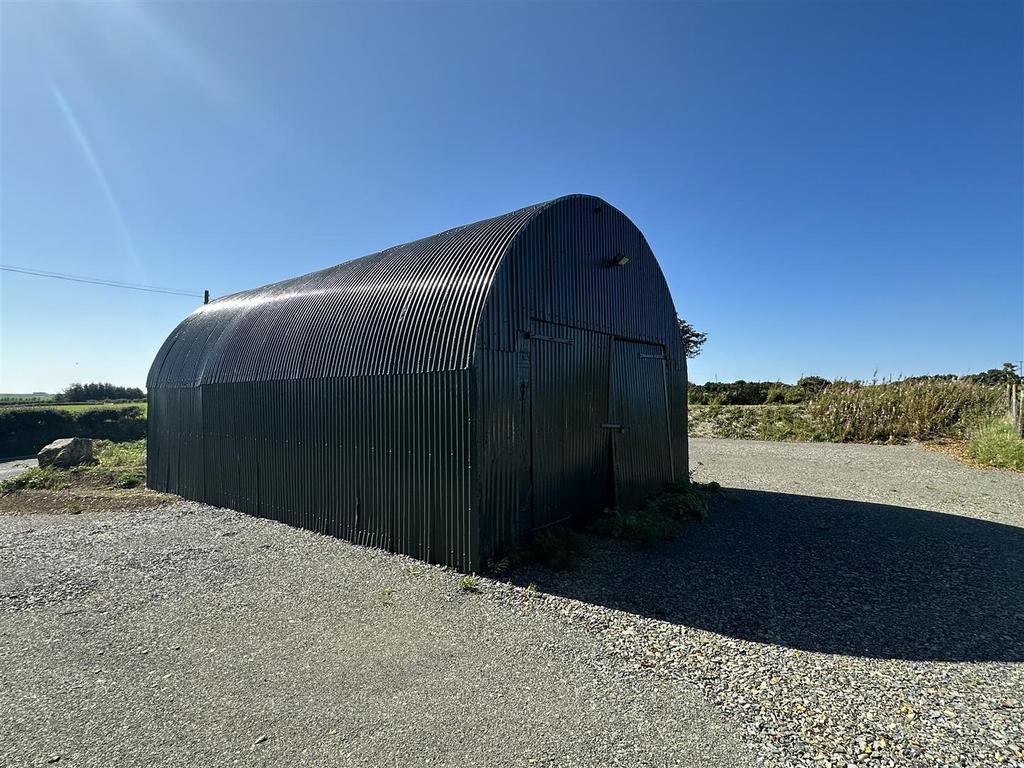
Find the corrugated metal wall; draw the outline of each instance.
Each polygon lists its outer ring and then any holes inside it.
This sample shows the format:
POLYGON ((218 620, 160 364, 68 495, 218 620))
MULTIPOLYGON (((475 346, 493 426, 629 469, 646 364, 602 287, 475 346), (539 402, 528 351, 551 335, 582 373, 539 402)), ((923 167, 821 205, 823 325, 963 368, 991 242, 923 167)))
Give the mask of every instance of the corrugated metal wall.
MULTIPOLYGON (((607 499, 603 480, 611 459, 611 432, 600 425, 609 418, 612 344, 618 338, 655 345, 665 353, 664 404, 667 395, 670 441, 674 463, 667 458, 645 475, 638 472, 626 480, 645 490, 688 474, 686 423, 686 367, 673 301, 658 263, 641 232, 625 215, 597 197, 571 196, 539 210, 512 245, 496 276, 481 319, 479 361, 482 445, 481 543, 484 557, 492 556, 507 542, 523 535, 547 519, 530 508, 538 492, 545 501, 571 507, 567 514, 579 521, 598 513, 607 499), (531 335, 569 340, 559 350, 557 342, 531 340, 531 335), (539 465, 536 446, 538 426, 545 453, 539 465), (630 257, 626 266, 612 266, 612 260, 620 254, 630 257), (539 344, 545 359, 535 360, 539 344), (570 386, 571 398, 563 395, 563 386, 570 386)), ((660 449, 638 444, 649 455, 660 449)), ((630 458, 631 468, 645 458, 630 458)))
POLYGON ((468 370, 423 374, 222 384, 151 390, 150 486, 207 502, 366 544, 465 569, 476 567, 478 529, 472 482, 471 401, 468 370))
POLYGON ((149 486, 468 570, 535 525, 534 482, 563 499, 592 491, 595 498, 580 505, 583 516, 598 499, 593 484, 604 471, 596 458, 608 441, 607 432, 576 429, 597 419, 612 337, 624 337, 666 347, 672 435, 679 471, 685 471, 685 366, 667 286, 642 234, 621 213, 594 197, 570 196, 463 227, 321 271, 215 301, 184 320, 161 347, 150 372, 149 486), (566 488, 558 488, 558 473, 536 474, 532 425, 558 401, 565 416, 556 441, 566 488), (561 351, 535 352, 541 335, 569 335, 574 340, 561 351), (530 402, 540 374, 551 402, 530 402), (627 267, 607 266, 617 252, 631 255, 627 267), (570 397, 573 390, 591 393, 589 401, 570 397))
POLYGON ((474 378, 469 374, 479 316, 488 288, 509 244, 543 204, 459 228, 314 273, 223 298, 197 310, 177 327, 160 350, 150 370, 149 485, 154 488, 465 569, 478 568, 478 536, 474 378))
POLYGON ((617 506, 627 509, 635 509, 649 496, 674 477, 673 455, 669 432, 666 369, 666 361, 663 346, 615 339, 612 344, 610 402, 607 420, 616 426, 612 429, 612 450, 617 506))

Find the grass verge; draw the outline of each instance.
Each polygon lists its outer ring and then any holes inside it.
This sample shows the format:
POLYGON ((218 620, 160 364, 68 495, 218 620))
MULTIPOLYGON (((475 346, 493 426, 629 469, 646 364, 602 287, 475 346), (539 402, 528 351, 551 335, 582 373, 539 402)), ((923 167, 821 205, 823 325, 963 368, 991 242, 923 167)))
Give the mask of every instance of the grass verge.
POLYGON ((95 464, 78 466, 68 470, 53 468, 33 468, 0 484, 0 514, 24 514, 37 512, 77 514, 81 512, 96 510, 120 510, 144 508, 167 502, 174 497, 145 489, 146 471, 146 440, 117 443, 107 440, 95 440, 94 444, 95 464))
POLYGON ((976 463, 983 466, 1016 470, 1024 473, 1024 441, 1017 434, 1012 424, 1007 419, 994 419, 978 429, 967 444, 967 454, 976 463))
POLYGON ((52 468, 40 468, 36 467, 28 470, 14 477, 0 483, 0 496, 23 490, 55 490, 63 487, 68 483, 63 473, 52 468))

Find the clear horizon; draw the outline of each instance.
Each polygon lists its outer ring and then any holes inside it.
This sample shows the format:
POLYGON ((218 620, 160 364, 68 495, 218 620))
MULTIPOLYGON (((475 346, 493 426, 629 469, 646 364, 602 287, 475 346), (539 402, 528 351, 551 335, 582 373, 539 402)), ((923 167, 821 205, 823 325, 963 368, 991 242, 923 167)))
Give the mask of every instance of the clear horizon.
MULTIPOLYGON (((863 379, 981 371, 1024 359, 1024 6, 1014 2, 941 3, 779 3, 579 5, 481 4, 1 4, 0 20, 0 264, 220 295, 280 280, 567 193, 596 194, 622 210, 644 232, 661 264, 681 315, 710 336, 703 355, 690 361, 690 381, 795 380, 803 375, 863 379)), ((162 340, 201 300, 0 272, 0 393, 56 392, 75 382, 100 381, 139 387, 162 340)))

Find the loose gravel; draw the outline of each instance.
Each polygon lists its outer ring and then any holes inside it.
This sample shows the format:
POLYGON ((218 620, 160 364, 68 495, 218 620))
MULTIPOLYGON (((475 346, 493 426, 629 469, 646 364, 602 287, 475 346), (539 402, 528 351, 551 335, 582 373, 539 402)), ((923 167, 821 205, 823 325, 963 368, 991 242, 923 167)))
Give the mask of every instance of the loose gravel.
POLYGON ((737 766, 749 761, 750 750, 734 736, 735 725, 713 710, 693 688, 638 675, 595 637, 551 612, 524 610, 492 597, 493 586, 478 593, 460 590, 461 574, 271 522, 187 502, 139 512, 0 517, 0 765, 5 766, 346 766, 737 766))
POLYGON ((691 440, 691 455, 698 479, 719 481, 726 489, 715 499, 707 522, 692 526, 681 540, 645 555, 608 543, 595 545, 580 573, 557 574, 536 570, 515 574, 516 582, 534 581, 556 606, 573 597, 577 622, 604 639, 608 650, 663 679, 691 683, 739 726, 765 766, 1024 766, 1024 478, 1020 474, 967 468, 947 456, 912 447, 767 443, 719 440, 691 440))
POLYGON ((183 501, 144 512, 0 517, 0 765, 507 765, 1024 766, 1024 482, 1019 474, 968 469, 946 456, 913 448, 693 440, 691 450, 698 477, 725 485, 707 520, 653 553, 594 539, 578 572, 523 569, 504 582, 481 578, 479 594, 459 590, 459 574, 262 520, 183 501))

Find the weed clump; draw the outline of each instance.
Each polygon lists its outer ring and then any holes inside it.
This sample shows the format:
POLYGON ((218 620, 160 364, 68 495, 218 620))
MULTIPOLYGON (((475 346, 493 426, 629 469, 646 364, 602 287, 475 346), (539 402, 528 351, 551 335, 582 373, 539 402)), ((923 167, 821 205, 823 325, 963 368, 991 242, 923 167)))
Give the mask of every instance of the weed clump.
POLYGON ((489 565, 489 570, 501 574, 526 565, 538 565, 553 570, 571 570, 577 568, 583 555, 583 543, 579 534, 571 528, 562 526, 552 526, 535 532, 527 539, 517 543, 506 549, 503 555, 489 565))
MULTIPOLYGON (((652 549, 660 543, 674 539, 682 533, 687 522, 704 520, 708 505, 707 494, 719 492, 718 483, 697 483, 688 481, 671 484, 637 510, 608 509, 588 528, 589 532, 605 537, 631 542, 644 549, 652 549)), ((489 571, 500 575, 525 565, 537 565, 553 570, 567 570, 576 568, 584 555, 584 536, 567 526, 552 526, 535 532, 528 538, 505 550, 503 555, 488 564, 489 571)))
POLYGON ((114 487, 121 489, 129 489, 138 487, 145 483, 145 469, 136 467, 119 472, 114 479, 114 487))
POLYGON ((480 591, 479 580, 473 575, 467 575, 462 577, 459 583, 459 589, 463 592, 476 593, 480 591))
POLYGON ((100 467, 113 467, 146 466, 146 440, 139 440, 117 443, 107 440, 98 440, 94 443, 95 455, 100 467))
POLYGON ((632 511, 622 511, 615 509, 606 510, 592 527, 594 533, 603 536, 632 542, 644 549, 652 549, 659 543, 677 538, 682 532, 682 522, 676 519, 648 508, 632 511))
POLYGON ((1010 421, 1005 419, 995 419, 985 424, 977 430, 968 443, 967 450, 971 458, 980 465, 1024 471, 1024 441, 1019 437, 1010 421))
POLYGON ((659 543, 677 538, 682 533, 687 521, 702 521, 706 516, 708 505, 707 493, 717 492, 720 487, 717 483, 678 482, 669 486, 661 493, 649 499, 643 507, 637 510, 608 510, 591 526, 595 534, 632 542, 644 549, 652 549, 659 543))

